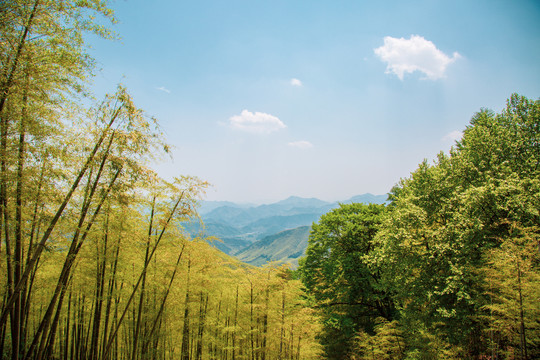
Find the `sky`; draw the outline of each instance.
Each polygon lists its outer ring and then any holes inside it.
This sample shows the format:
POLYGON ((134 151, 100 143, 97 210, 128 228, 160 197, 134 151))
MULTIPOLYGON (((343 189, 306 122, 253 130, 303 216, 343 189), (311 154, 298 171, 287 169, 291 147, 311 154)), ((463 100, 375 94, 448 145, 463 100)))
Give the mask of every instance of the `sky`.
POLYGON ((98 71, 92 88, 97 95, 113 92, 118 83, 125 84, 139 107, 158 119, 169 143, 174 147, 171 158, 152 165, 165 180, 180 175, 193 175, 212 183, 204 199, 259 203, 278 201, 290 196, 313 197, 329 201, 345 200, 362 193, 384 194, 413 171, 425 159, 432 161, 440 151, 448 152, 475 113, 485 107, 500 113, 511 94, 515 92, 533 99, 540 98, 540 0, 379 1, 341 0, 220 0, 181 1, 175 0, 118 0, 111 3, 119 23, 111 27, 122 38, 117 41, 91 39, 91 54, 96 58, 98 71))

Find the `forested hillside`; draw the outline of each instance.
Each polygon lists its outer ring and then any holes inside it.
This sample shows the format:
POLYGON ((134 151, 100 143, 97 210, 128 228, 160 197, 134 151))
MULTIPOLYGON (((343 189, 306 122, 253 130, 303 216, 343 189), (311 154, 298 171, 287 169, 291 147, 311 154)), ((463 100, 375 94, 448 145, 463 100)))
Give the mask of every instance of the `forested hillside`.
POLYGON ((305 255, 305 251, 307 247, 308 239, 311 228, 310 226, 302 226, 300 227, 283 231, 276 234, 267 236, 261 240, 254 243, 235 254, 235 257, 244 262, 257 266, 262 266, 270 262, 276 262, 288 264, 295 268, 297 267, 299 258, 305 255))

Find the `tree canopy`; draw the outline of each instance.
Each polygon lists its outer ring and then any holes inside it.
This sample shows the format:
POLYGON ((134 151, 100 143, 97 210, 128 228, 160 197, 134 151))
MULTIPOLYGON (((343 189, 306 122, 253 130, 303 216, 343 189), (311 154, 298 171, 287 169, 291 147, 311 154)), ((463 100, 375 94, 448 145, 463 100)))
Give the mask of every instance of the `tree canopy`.
MULTIPOLYGON (((510 358, 531 359, 540 356, 540 309, 538 305, 540 268, 539 217, 540 199, 540 102, 513 94, 501 114, 483 109, 473 116, 461 139, 448 154, 440 153, 432 165, 426 160, 407 178, 394 187, 389 195, 390 204, 371 231, 348 231, 358 228, 359 221, 356 215, 338 217, 346 208, 324 216, 313 231, 306 258, 301 269, 305 286, 314 294, 315 303, 323 307, 345 297, 344 304, 385 295, 395 311, 380 314, 381 318, 367 317, 368 326, 335 326, 339 335, 350 339, 352 328, 358 334, 350 356, 373 356, 380 359, 393 358, 510 358), (388 332, 403 340, 402 346, 388 348, 388 332)), ((373 304, 368 302, 358 312, 370 312, 373 304)), ((342 312, 351 325, 355 318, 350 312, 342 312)), ((325 342, 327 351, 331 351, 331 335, 325 342)))
POLYGON ((368 205, 356 204, 340 205, 342 206, 322 216, 319 222, 313 225, 305 258, 301 260, 300 269, 301 276, 308 291, 322 311, 324 324, 323 342, 326 346, 326 355, 332 359, 346 358, 355 334, 360 330, 373 332, 374 320, 379 317, 392 319, 394 309, 392 301, 381 287, 379 270, 373 267, 371 258, 377 245, 373 241, 382 221, 386 206, 372 204, 368 205))

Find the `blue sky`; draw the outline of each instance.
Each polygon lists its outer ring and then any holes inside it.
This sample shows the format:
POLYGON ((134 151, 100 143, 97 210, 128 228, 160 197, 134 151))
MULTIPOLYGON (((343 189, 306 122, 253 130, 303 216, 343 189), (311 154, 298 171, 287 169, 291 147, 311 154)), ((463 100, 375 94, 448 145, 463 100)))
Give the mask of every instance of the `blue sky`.
POLYGON ((118 82, 125 84, 134 97, 137 105, 159 120, 168 140, 175 147, 172 160, 154 166, 164 178, 185 174, 197 176, 214 184, 207 192, 207 199, 243 202, 266 202, 280 200, 292 195, 342 201, 360 193, 384 194, 403 177, 408 176, 424 158, 433 159, 439 151, 448 151, 475 112, 484 107, 500 112, 512 92, 536 99, 540 97, 540 1, 376 1, 314 0, 234 1, 118 0, 111 4, 119 21, 113 28, 123 39, 115 42, 94 40, 92 52, 100 69, 93 85, 97 95, 113 91, 118 82))

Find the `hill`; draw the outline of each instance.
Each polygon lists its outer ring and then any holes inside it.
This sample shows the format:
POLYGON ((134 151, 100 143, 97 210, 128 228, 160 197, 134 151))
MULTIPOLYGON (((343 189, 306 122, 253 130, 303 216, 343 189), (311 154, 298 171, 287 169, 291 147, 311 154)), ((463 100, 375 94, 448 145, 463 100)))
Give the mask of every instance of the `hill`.
POLYGON ((309 226, 302 226, 297 228, 283 231, 273 235, 267 236, 261 240, 250 245, 235 255, 238 259, 249 264, 257 266, 261 266, 269 262, 277 261, 291 264, 293 268, 298 267, 298 259, 303 256, 307 247, 308 239, 311 227, 309 226))

